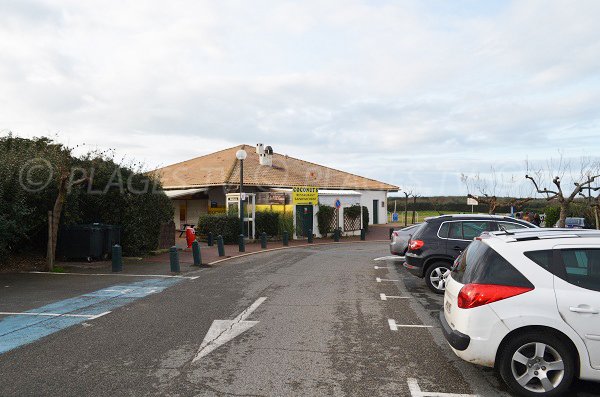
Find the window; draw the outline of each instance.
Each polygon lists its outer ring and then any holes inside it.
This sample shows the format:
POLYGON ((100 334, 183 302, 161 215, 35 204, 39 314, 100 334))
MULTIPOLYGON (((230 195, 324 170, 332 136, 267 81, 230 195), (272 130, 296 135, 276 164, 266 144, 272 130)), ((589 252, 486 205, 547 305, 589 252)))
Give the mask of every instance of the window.
POLYGON ((490 230, 490 226, 489 222, 483 221, 464 221, 463 224, 463 238, 466 240, 472 240, 476 237, 480 236, 482 232, 488 231, 490 230))
POLYGON ((520 224, 509 222, 498 222, 498 226, 499 230, 503 230, 507 231, 517 229, 522 229, 527 227, 525 226, 520 224))
POLYGON ((448 234, 450 225, 450 223, 446 222, 444 222, 441 226, 439 230, 438 234, 440 238, 448 238, 448 234))
POLYGON ((525 287, 532 288, 533 286, 526 278, 505 259, 494 250, 483 242, 476 239, 470 244, 465 252, 459 257, 457 266, 452 270, 452 278, 458 282, 465 284, 474 283, 525 287))
POLYGON ((463 239, 462 222, 451 222, 449 227, 448 238, 453 239, 463 239))
POLYGON ((600 291, 600 249, 585 249, 566 249, 560 250, 561 265, 560 269, 562 274, 560 276, 568 282, 579 287, 596 291, 600 291))
POLYGON ((553 250, 542 250, 540 251, 534 251, 524 252, 525 256, 540 266, 547 270, 552 272, 553 250))

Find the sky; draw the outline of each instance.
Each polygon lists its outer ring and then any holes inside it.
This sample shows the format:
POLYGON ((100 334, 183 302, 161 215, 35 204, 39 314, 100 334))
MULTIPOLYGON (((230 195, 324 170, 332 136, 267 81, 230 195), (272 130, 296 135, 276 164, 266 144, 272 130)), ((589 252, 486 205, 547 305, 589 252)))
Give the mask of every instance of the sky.
POLYGON ((75 1, 1 0, 0 5, 0 135, 10 131, 23 137, 48 136, 71 146, 85 144, 85 148, 114 149, 119 154, 145 163, 150 170, 243 143, 272 145, 273 151, 390 183, 423 195, 467 194, 460 175, 488 174, 490 169, 523 182, 526 165, 545 164, 549 158, 563 157, 577 163, 581 157, 599 156, 600 138, 600 1, 569 0, 471 1, 418 0, 414 1, 357 0, 191 1, 75 1))

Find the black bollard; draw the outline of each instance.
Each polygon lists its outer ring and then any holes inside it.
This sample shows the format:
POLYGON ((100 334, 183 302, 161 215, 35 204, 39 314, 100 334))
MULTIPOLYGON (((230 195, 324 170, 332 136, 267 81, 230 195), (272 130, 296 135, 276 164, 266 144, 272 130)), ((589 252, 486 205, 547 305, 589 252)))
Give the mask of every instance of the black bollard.
POLYGON ((112 248, 112 271, 115 272, 120 272, 123 270, 122 253, 122 249, 120 245, 114 245, 112 248))
POLYGON ((312 231, 308 231, 307 235, 308 239, 308 243, 311 244, 313 243, 313 236, 312 231))
POLYGON ((260 238, 261 243, 261 247, 262 249, 266 249, 267 247, 267 237, 266 232, 262 232, 260 238))
POLYGON ((221 235, 218 235, 217 239, 218 251, 219 257, 221 257, 225 256, 225 252, 223 238, 221 235))
POLYGON ((208 232, 207 237, 207 244, 208 246, 212 246, 214 245, 213 240, 213 236, 211 232, 208 232))
POLYGON ((361 241, 365 241, 366 237, 366 231, 363 227, 363 229, 361 229, 360 235, 360 239, 361 241))
POLYGON ((390 240, 394 231, 394 228, 389 228, 389 236, 390 240))
POLYGON ((201 265, 201 255, 200 246, 197 240, 192 243, 192 249, 194 265, 199 266, 201 265))
POLYGON ((335 229, 334 232, 334 240, 335 242, 339 242, 340 238, 340 229, 335 229))
POLYGON ((241 234, 239 236, 239 252, 245 252, 245 241, 244 236, 245 235, 241 234))
POLYGON ((172 273, 179 273, 180 271, 179 259, 178 254, 177 248, 178 247, 174 246, 170 248, 170 268, 172 273))
POLYGON ((287 231, 284 231, 283 234, 283 246, 288 246, 289 244, 289 236, 287 231))

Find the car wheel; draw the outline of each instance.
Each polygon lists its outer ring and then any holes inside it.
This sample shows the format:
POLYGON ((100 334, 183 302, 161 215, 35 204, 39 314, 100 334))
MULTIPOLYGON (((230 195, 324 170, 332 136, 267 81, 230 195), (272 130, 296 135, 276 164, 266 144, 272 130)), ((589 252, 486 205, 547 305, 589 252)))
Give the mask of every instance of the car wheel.
POLYGON ((445 277, 449 274, 450 270, 450 264, 443 262, 436 262, 428 267, 425 276, 425 281, 430 290, 437 294, 443 294, 445 290, 445 277))
POLYGON ((559 396, 566 392, 573 381, 575 370, 573 355, 565 343, 558 338, 550 334, 538 333, 526 333, 511 339, 504 348, 499 358, 498 368, 501 376, 507 385, 516 393, 523 396, 559 396))

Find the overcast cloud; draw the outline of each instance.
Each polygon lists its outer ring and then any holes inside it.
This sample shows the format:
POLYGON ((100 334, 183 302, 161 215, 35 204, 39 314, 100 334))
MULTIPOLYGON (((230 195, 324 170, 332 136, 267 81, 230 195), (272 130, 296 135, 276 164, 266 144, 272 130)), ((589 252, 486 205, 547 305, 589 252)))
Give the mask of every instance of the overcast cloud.
POLYGON ((460 173, 486 172, 493 163, 497 170, 523 175, 524 160, 541 161, 562 149, 565 157, 596 156, 600 148, 600 1, 366 1, 344 0, 320 1, 54 1, 0 0, 0 129, 24 136, 51 135, 68 144, 117 149, 118 153, 146 162, 151 167, 170 164, 241 143, 273 145, 275 151, 398 185, 415 187, 422 194, 465 194, 459 179, 460 173))

